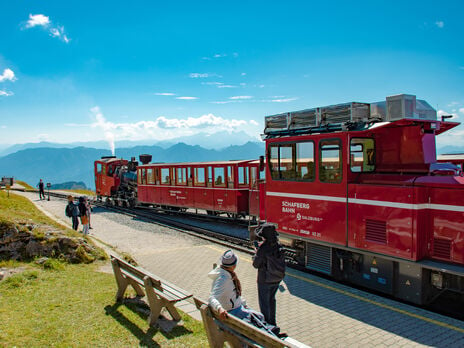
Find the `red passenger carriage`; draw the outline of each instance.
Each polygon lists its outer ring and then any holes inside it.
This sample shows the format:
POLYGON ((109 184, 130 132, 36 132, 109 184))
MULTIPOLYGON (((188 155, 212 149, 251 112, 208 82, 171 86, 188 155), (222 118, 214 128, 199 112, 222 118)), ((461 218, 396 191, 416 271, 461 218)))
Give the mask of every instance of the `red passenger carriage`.
POLYGON ((197 209, 205 210, 212 215, 225 213, 233 217, 248 215, 251 207, 251 213, 258 215, 259 211, 259 203, 255 192, 250 192, 253 188, 257 189, 259 178, 259 161, 247 161, 200 162, 196 163, 158 163, 146 164, 138 167, 138 201, 142 204, 159 206, 176 210, 197 209))

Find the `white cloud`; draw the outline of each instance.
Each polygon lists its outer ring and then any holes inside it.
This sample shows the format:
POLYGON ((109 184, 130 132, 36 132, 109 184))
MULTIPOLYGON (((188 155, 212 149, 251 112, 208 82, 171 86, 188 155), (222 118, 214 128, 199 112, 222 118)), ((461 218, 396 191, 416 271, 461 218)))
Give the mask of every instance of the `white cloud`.
POLYGON ((200 84, 207 85, 214 85, 218 86, 220 85, 224 85, 224 83, 220 82, 203 82, 200 84))
POLYGON ((209 103, 216 104, 225 104, 232 103, 235 101, 214 101, 209 103))
POLYGON ((2 90, 0 90, 0 96, 4 96, 6 97, 14 95, 14 93, 2 90))
POLYGON ((227 54, 216 54, 212 57, 215 58, 222 58, 227 56, 227 54))
POLYGON ((35 15, 30 14, 29 17, 29 19, 26 24, 26 28, 29 28, 37 26, 48 26, 50 23, 49 17, 41 14, 35 15))
POLYGON ((154 93, 155 95, 162 96, 173 96, 176 94, 172 93, 154 93))
POLYGON ((460 113, 464 114, 464 108, 460 108, 459 111, 460 113))
POLYGON ((1 129, 5 129, 8 127, 4 125, 1 125, 0 127, 1 129))
POLYGON ((229 99, 234 100, 244 100, 251 99, 254 97, 252 96, 232 96, 234 97, 230 97, 229 99))
POLYGON ((13 81, 17 80, 13 71, 12 70, 7 68, 6 70, 5 68, 2 75, 0 75, 0 82, 2 82, 6 80, 13 81))
POLYGON ((246 76, 247 75, 244 71, 243 73, 242 71, 241 76, 246 76))
POLYGON ((443 28, 444 26, 444 22, 442 21, 436 21, 435 24, 438 28, 443 28))
POLYGON ((65 30, 63 26, 57 25, 53 25, 48 16, 41 14, 34 15, 30 14, 29 19, 24 27, 26 29, 32 28, 38 26, 39 26, 48 31, 49 35, 59 39, 68 44, 70 41, 69 37, 65 34, 65 30))
POLYGON ((299 99, 295 97, 291 98, 279 99, 272 99, 271 102, 275 102, 280 103, 290 102, 299 99))
POLYGON ((190 73, 189 76, 191 78, 206 78, 210 76, 208 73, 190 73))
POLYGON ((197 97, 185 96, 181 97, 176 97, 176 99, 185 100, 193 100, 198 99, 197 97))
POLYGON ((162 140, 204 132, 209 134, 213 134, 219 131, 233 131, 241 128, 249 123, 245 120, 229 119, 225 119, 210 113, 197 117, 189 117, 185 119, 173 118, 168 118, 164 116, 160 116, 153 120, 144 121, 140 121, 132 123, 114 123, 106 119, 98 106, 91 109, 93 117, 93 121, 90 126, 95 129, 100 129, 111 146, 114 150, 114 141, 123 139, 130 140, 139 140, 148 138, 162 140))
POLYGON ((231 85, 227 85, 221 84, 223 85, 219 85, 216 87, 221 88, 237 88, 237 86, 231 85))
POLYGON ((255 126, 258 126, 260 124, 254 120, 250 120, 249 123, 255 126))

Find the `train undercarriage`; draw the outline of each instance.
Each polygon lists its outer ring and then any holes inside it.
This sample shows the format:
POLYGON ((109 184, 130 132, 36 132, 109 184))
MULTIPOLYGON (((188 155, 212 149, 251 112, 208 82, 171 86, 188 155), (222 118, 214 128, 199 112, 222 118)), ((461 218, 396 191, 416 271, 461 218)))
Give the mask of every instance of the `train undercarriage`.
POLYGON ((456 298, 456 306, 464 306, 464 267, 435 261, 424 261, 414 262, 348 248, 343 248, 301 240, 296 240, 288 236, 281 236, 282 244, 291 249, 295 263, 307 269, 322 273, 339 281, 343 281, 386 294, 398 299, 420 305, 428 305, 444 298, 456 298))

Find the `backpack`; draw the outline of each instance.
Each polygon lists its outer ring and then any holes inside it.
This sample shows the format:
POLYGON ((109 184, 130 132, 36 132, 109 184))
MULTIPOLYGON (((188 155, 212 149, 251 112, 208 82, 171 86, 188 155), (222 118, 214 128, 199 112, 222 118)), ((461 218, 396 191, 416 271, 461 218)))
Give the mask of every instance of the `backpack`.
POLYGON ((274 252, 267 255, 266 256, 267 265, 266 270, 266 283, 277 283, 281 281, 285 276, 286 263, 285 262, 285 256, 281 246, 279 246, 274 252))
POLYGON ((65 215, 68 217, 72 217, 72 207, 71 209, 70 204, 68 204, 65 209, 65 215))

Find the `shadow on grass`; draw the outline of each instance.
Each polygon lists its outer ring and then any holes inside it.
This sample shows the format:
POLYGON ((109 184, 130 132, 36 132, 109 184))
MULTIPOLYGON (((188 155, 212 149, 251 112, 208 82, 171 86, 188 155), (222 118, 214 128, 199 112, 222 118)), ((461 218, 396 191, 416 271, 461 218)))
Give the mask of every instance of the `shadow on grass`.
POLYGON ((137 337, 141 346, 154 347, 160 347, 160 345, 152 339, 159 331, 166 339, 172 339, 181 336, 194 333, 182 326, 176 326, 169 332, 162 331, 158 326, 154 327, 149 327, 146 332, 131 321, 118 310, 119 306, 124 306, 136 314, 142 319, 146 321, 148 317, 149 309, 145 303, 142 309, 139 303, 129 302, 120 303, 118 302, 111 306, 107 305, 105 308, 106 315, 110 315, 123 326, 129 330, 135 337, 137 337), (144 313, 148 310, 147 314, 144 313))

